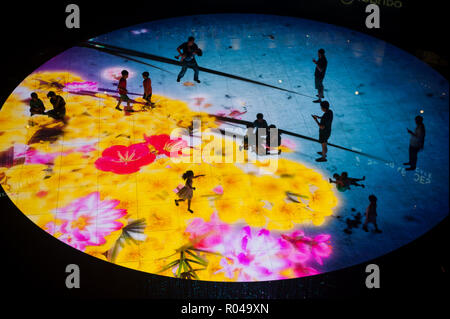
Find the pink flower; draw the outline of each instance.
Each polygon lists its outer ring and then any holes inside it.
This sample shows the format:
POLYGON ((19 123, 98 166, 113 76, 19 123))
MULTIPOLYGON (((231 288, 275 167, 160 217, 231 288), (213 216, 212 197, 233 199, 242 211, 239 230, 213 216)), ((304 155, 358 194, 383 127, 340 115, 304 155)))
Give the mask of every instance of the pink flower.
POLYGON ((185 231, 185 232, 190 234, 190 240, 194 243, 196 248, 212 251, 224 250, 220 247, 223 243, 223 237, 228 233, 230 229, 229 225, 220 221, 218 217, 217 212, 214 212, 211 217, 210 222, 206 222, 201 218, 194 218, 188 226, 185 231))
MULTIPOLYGON (((63 233, 58 239, 75 248, 84 251, 86 246, 98 246, 104 244, 106 241, 105 237, 113 232, 121 229, 124 225, 116 220, 126 215, 126 209, 116 209, 115 207, 119 204, 119 200, 108 200, 100 201, 100 197, 98 192, 94 192, 84 197, 77 199, 57 212, 57 218, 61 220, 63 224, 53 231, 63 233)), ((52 229, 52 225, 48 225, 48 229, 52 229)))
POLYGON ((213 192, 215 192, 217 194, 222 195, 224 191, 223 187, 220 185, 216 186, 213 190, 213 192))
POLYGON ((40 152, 32 148, 27 145, 21 144, 14 144, 14 159, 21 158, 25 158, 25 164, 53 164, 56 157, 67 155, 76 152, 84 153, 85 154, 97 149, 91 144, 85 144, 61 153, 60 152, 50 153, 46 153, 40 152))
POLYGON ((308 276, 319 274, 319 271, 311 267, 298 263, 299 264, 295 264, 294 269, 294 273, 298 278, 308 276))
POLYGON ((329 257, 332 251, 331 246, 327 243, 331 236, 327 234, 323 234, 316 236, 313 238, 305 236, 302 231, 296 231, 289 235, 281 235, 282 239, 291 244, 287 246, 285 244, 283 251, 288 258, 294 262, 299 263, 304 263, 313 257, 318 264, 322 265, 323 263, 322 258, 329 257), (295 249, 291 250, 290 251, 289 247, 290 246, 295 249))
POLYGON ((175 139, 171 139, 169 135, 165 134, 160 135, 155 135, 148 137, 144 134, 144 138, 148 144, 150 144, 157 150, 159 154, 163 154, 169 157, 178 157, 183 155, 182 150, 188 146, 187 142, 180 138, 175 139))
POLYGON ((295 150, 297 147, 295 142, 289 139, 283 138, 281 145, 282 146, 283 146, 289 149, 295 150))
POLYGON ((75 92, 79 92, 88 91, 97 92, 98 90, 97 82, 86 81, 84 82, 72 82, 66 83, 64 88, 63 91, 75 92))
POLYGON ((317 236, 312 240, 311 245, 312 254, 317 262, 321 265, 323 264, 322 259, 322 258, 330 256, 332 251, 331 245, 327 243, 329 240, 331 236, 327 234, 323 234, 317 236))
POLYGON ((118 145, 113 146, 106 149, 102 152, 102 156, 96 160, 95 165, 99 170, 113 172, 117 174, 130 174, 139 171, 141 167, 152 163, 156 158, 155 154, 151 153, 148 147, 145 143, 141 143, 128 146, 118 145))
POLYGON ((223 256, 220 262, 221 269, 216 272, 223 272, 226 277, 235 279, 237 275, 237 281, 272 280, 289 278, 290 271, 297 277, 309 276, 320 273, 309 264, 312 260, 322 265, 322 258, 329 257, 331 253, 331 247, 328 243, 330 235, 325 234, 316 236, 312 238, 305 235, 303 231, 295 231, 290 234, 284 234, 280 236, 271 234, 267 229, 257 229, 246 226, 241 228, 231 227, 227 224, 220 221, 215 212, 208 223, 201 218, 194 218, 186 229, 194 246, 201 249, 219 253, 223 256))

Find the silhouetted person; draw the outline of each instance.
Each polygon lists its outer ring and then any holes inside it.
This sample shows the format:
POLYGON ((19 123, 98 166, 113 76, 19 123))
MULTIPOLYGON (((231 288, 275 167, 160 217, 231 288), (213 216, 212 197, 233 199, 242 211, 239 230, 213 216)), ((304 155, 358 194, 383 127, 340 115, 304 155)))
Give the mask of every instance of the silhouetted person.
POLYGON ((146 102, 145 107, 143 108, 147 108, 150 106, 154 107, 151 101, 152 93, 152 87, 151 80, 149 76, 149 72, 147 72, 147 71, 142 73, 143 81, 143 85, 144 91, 143 98, 146 102))
POLYGON ((256 137, 256 151, 259 155, 259 150, 263 148, 264 148, 263 141, 262 143, 263 139, 264 138, 268 135, 267 134, 268 125, 262 113, 258 113, 256 117, 256 119, 253 123, 253 128, 257 130, 255 131, 256 137))
POLYGON ((182 43, 177 49, 180 54, 174 58, 180 58, 181 56, 182 68, 177 78, 177 82, 180 82, 181 78, 185 75, 187 68, 192 68, 194 71, 194 81, 200 83, 199 77, 199 70, 198 65, 195 59, 195 55, 201 56, 202 52, 195 43, 195 40, 193 36, 189 37, 187 42, 182 43))
POLYGON ((343 192, 350 189, 350 186, 354 186, 363 187, 364 189, 365 185, 359 184, 357 182, 366 180, 365 179, 365 175, 362 179, 352 178, 348 177, 348 173, 346 172, 342 172, 341 175, 337 174, 338 173, 333 174, 334 179, 335 178, 334 182, 330 177, 329 182, 331 183, 335 183, 338 190, 342 192, 343 192))
POLYGON ((53 109, 46 112, 45 114, 55 119, 60 120, 64 119, 65 113, 66 115, 66 110, 65 105, 66 105, 65 101, 60 95, 56 95, 53 91, 49 91, 51 92, 48 92, 47 96, 50 100, 50 102, 53 106, 53 109))
POLYGON ((313 101, 315 103, 320 103, 324 97, 324 93, 323 95, 324 90, 323 81, 325 76, 327 65, 327 60, 325 56, 325 50, 323 49, 319 49, 318 52, 318 60, 313 59, 313 61, 316 65, 314 76, 315 76, 315 87, 318 91, 318 99, 313 101))
POLYGON ((319 104, 321 105, 321 109, 324 113, 322 117, 316 115, 312 115, 319 127, 319 142, 322 146, 322 152, 318 152, 318 154, 323 155, 315 160, 318 162, 326 162, 327 150, 327 142, 331 134, 331 130, 333 118, 333 112, 329 108, 329 104, 327 101, 323 101, 319 104), (318 118, 321 118, 319 123, 318 118))
POLYGON ((31 99, 29 103, 30 109, 30 115, 32 116, 36 114, 45 114, 45 108, 44 104, 41 99, 40 100, 37 94, 38 93, 33 92, 32 94, 31 92, 31 99))
POLYGON ((190 208, 191 202, 193 195, 193 191, 196 188, 192 186, 192 183, 193 179, 206 175, 200 175, 194 176, 194 174, 192 170, 187 170, 182 176, 182 177, 186 182, 185 181, 185 186, 179 190, 177 194, 179 198, 175 200, 176 207, 177 206, 179 206, 178 201, 183 201, 188 200, 188 210, 190 213, 194 213, 193 212, 190 208))
POLYGON ((408 171, 416 169, 417 159, 418 152, 423 149, 424 145, 425 133, 425 127, 423 123, 423 116, 416 116, 415 120, 416 126, 414 133, 411 130, 407 129, 408 133, 411 135, 409 149, 409 162, 403 165, 410 165, 410 167, 405 169, 408 171))
POLYGON ((119 81, 118 86, 119 99, 118 103, 115 108, 120 111, 123 111, 120 107, 121 102, 124 101, 127 103, 127 107, 124 109, 129 112, 134 112, 134 111, 130 105, 130 101, 131 101, 127 94, 128 93, 127 88, 127 79, 130 73, 126 70, 122 70, 121 73, 122 76, 119 81))
POLYGON ((358 184, 357 182, 366 180, 364 175, 363 178, 360 179, 348 177, 348 173, 346 172, 342 172, 341 174, 341 178, 345 186, 346 184, 349 188, 350 185, 357 186, 364 188, 365 186, 361 184, 358 184))
POLYGON ((367 227, 369 223, 372 223, 375 227, 375 232, 380 233, 381 233, 381 231, 378 227, 376 222, 377 214, 377 210, 376 212, 377 206, 377 200, 376 196, 370 194, 369 199, 370 203, 366 210, 365 217, 365 221, 362 227, 364 231, 368 232, 368 228, 367 227))
POLYGON ((281 149, 278 148, 281 146, 281 135, 278 130, 274 124, 272 124, 268 127, 267 131, 266 142, 266 154, 270 154, 271 149, 278 149, 278 154, 281 154, 281 149))

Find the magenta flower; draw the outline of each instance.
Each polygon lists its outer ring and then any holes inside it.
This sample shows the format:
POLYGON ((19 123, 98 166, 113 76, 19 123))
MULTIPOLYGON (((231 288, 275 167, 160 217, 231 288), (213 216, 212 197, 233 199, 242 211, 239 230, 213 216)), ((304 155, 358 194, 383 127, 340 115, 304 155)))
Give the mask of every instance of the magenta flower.
POLYGON ((211 217, 210 222, 206 222, 201 218, 194 218, 188 226, 185 231, 190 234, 190 240, 194 243, 196 248, 205 250, 214 251, 223 250, 223 236, 228 233, 230 229, 229 225, 220 221, 216 212, 214 212, 211 217))
POLYGON ((331 247, 328 243, 330 238, 328 234, 318 235, 313 238, 305 236, 304 231, 295 231, 288 235, 284 234, 280 236, 271 234, 267 229, 257 229, 247 226, 240 228, 232 227, 218 219, 215 212, 208 223, 200 218, 194 218, 186 229, 194 246, 201 249, 219 253, 223 256, 220 262, 221 269, 216 273, 223 272, 227 278, 235 278, 239 281, 268 280, 285 279, 293 275, 299 277, 314 275, 320 273, 309 264, 314 261, 322 265, 322 258, 329 257, 331 253, 331 247))
POLYGON ((327 257, 329 257, 332 251, 332 247, 328 243, 331 236, 327 234, 323 234, 315 237, 314 238, 311 242, 311 248, 312 254, 316 261, 321 265, 323 264, 322 258, 327 257))
POLYGON ((25 158, 25 164, 53 164, 56 157, 67 155, 76 152, 86 154, 97 149, 91 144, 87 143, 86 144, 73 148, 61 153, 60 152, 48 153, 39 152, 39 151, 24 144, 14 144, 14 159, 25 158))
POLYGON ((313 238, 305 236, 302 231, 296 231, 289 235, 282 235, 282 240, 283 240, 290 244, 284 245, 283 251, 285 255, 288 255, 289 259, 295 262, 304 263, 313 257, 318 264, 322 265, 323 263, 322 258, 329 257, 332 251, 331 245, 328 243, 331 236, 327 234, 323 234, 316 236, 313 238), (293 247, 294 249, 290 251, 289 246, 293 247))
POLYGON ((66 83, 64 88, 63 91, 74 92, 87 92, 85 91, 97 92, 98 90, 97 82, 85 81, 83 82, 72 82, 66 83))
POLYGON ((220 185, 216 186, 214 189, 213 187, 213 192, 219 195, 222 195, 224 192, 224 190, 222 186, 220 185))
POLYGON ((124 225, 116 220, 126 215, 126 209, 116 209, 115 207, 119 204, 119 200, 108 200, 100 201, 100 196, 98 192, 94 192, 84 197, 77 199, 62 209, 57 214, 57 219, 61 220, 62 224, 57 228, 53 225, 47 225, 48 229, 54 228, 54 231, 62 234, 58 239, 75 248, 84 251, 86 246, 98 246, 104 244, 106 241, 105 237, 113 232, 121 229, 124 225))
POLYGON ((113 146, 106 149, 102 152, 102 156, 96 160, 95 165, 99 170, 113 172, 117 174, 130 174, 139 171, 141 167, 152 163, 156 158, 155 154, 151 153, 145 142, 128 146, 118 145, 113 146))
POLYGON ((158 135, 148 136, 144 135, 144 138, 148 144, 150 144, 156 149, 159 154, 163 154, 169 157, 178 157, 183 155, 182 150, 187 147, 188 147, 188 143, 181 138, 171 139, 169 135, 165 134, 158 135))

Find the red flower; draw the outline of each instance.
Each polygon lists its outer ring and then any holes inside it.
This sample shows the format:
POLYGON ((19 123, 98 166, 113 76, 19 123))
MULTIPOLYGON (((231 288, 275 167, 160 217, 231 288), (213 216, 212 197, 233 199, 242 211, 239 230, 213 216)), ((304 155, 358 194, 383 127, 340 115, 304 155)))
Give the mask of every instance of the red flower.
POLYGON ((166 134, 160 135, 155 135, 148 137, 144 134, 144 138, 148 144, 150 144, 157 150, 159 154, 163 154, 169 157, 175 157, 182 156, 182 150, 188 146, 186 141, 180 138, 174 139, 170 139, 170 136, 166 134))
POLYGON ((96 168, 103 171, 110 171, 119 174, 129 174, 137 172, 140 168, 153 162, 156 158, 155 154, 151 153, 145 142, 128 146, 118 145, 113 146, 106 149, 102 152, 102 157, 98 158, 95 163, 96 168))

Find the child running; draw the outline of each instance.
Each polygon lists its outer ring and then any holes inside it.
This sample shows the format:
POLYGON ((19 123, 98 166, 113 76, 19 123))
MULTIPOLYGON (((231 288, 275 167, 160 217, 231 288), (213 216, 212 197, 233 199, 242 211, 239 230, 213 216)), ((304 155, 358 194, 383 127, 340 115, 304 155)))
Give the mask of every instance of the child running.
POLYGON ((117 110, 122 111, 120 107, 121 102, 123 101, 127 102, 127 107, 124 109, 129 112, 134 112, 130 105, 130 99, 127 95, 128 92, 126 86, 127 88, 127 81, 126 79, 128 78, 129 74, 127 70, 122 70, 122 73, 121 71, 122 76, 119 81, 118 87, 118 91, 120 96, 118 103, 116 107, 117 110))
POLYGON ((185 181, 185 186, 179 190, 177 194, 179 198, 175 200, 176 207, 177 206, 179 206, 178 202, 188 200, 188 210, 190 213, 194 213, 190 208, 191 202, 193 195, 193 190, 195 190, 195 187, 192 187, 192 181, 195 177, 196 178, 206 175, 200 175, 194 176, 194 174, 192 170, 187 170, 182 176, 182 177, 186 182, 185 181))
POLYGON ((154 108, 153 107, 153 103, 151 102, 152 92, 151 80, 149 77, 149 72, 146 71, 142 73, 143 79, 143 86, 144 90, 143 99, 146 100, 146 104, 144 105, 143 109, 147 109, 150 107, 154 108))

